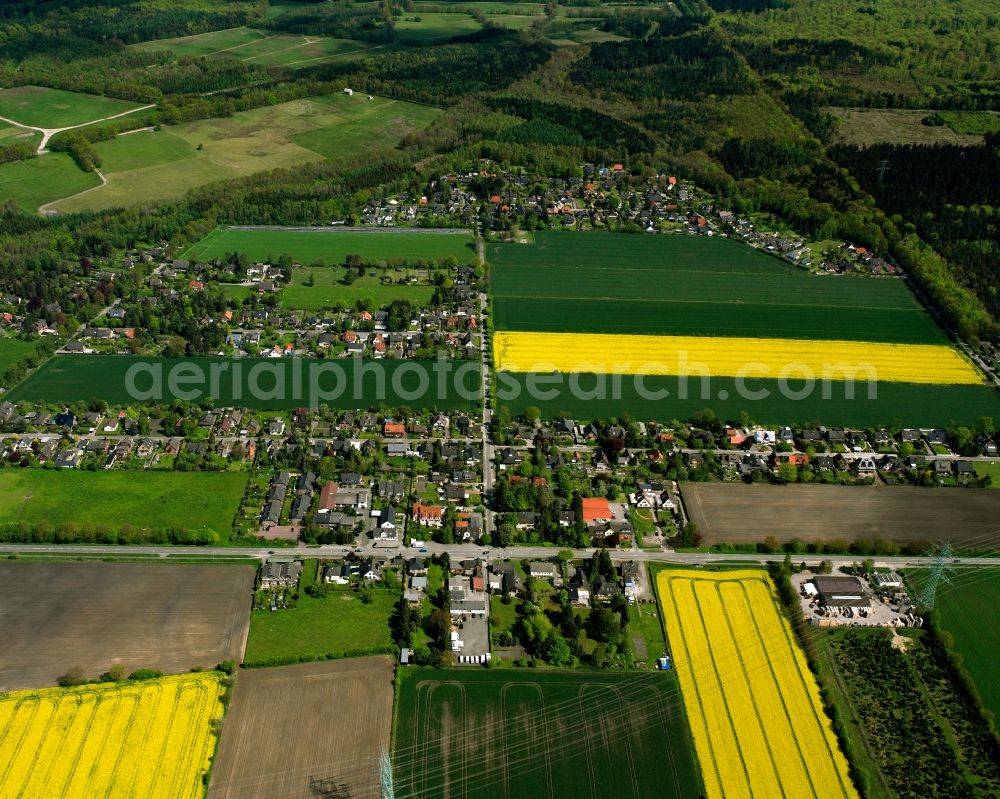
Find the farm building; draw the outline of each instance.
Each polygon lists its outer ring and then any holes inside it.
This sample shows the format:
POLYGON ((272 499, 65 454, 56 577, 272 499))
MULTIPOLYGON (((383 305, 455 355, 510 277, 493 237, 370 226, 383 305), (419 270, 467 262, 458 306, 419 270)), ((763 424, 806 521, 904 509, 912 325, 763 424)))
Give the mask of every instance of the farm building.
POLYGON ((847 576, 817 576, 813 582, 823 604, 830 607, 846 607, 863 608, 871 606, 871 599, 866 589, 858 578, 847 576))
POLYGON ((902 588, 903 584, 902 578, 898 573, 892 572, 878 572, 873 575, 871 582, 876 589, 897 589, 902 588))
POLYGON ((450 606, 452 616, 470 616, 474 618, 485 618, 488 611, 488 606, 485 598, 480 599, 476 598, 467 598, 453 601, 450 606))

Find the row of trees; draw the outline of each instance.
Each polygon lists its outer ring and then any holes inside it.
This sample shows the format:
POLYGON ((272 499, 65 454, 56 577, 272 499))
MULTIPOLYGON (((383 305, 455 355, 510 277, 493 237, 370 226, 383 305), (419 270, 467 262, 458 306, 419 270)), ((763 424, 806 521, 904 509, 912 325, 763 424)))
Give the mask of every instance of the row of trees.
POLYGON ((125 525, 118 527, 100 524, 69 522, 56 525, 43 521, 32 523, 21 521, 0 524, 0 543, 71 544, 97 544, 120 545, 156 544, 210 545, 219 543, 218 533, 208 529, 192 530, 174 527, 164 528, 148 528, 125 525))

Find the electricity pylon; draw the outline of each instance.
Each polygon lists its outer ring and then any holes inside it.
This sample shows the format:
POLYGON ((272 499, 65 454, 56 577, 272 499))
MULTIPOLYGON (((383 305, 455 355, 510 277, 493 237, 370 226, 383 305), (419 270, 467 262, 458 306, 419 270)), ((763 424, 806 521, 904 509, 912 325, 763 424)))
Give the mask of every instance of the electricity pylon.
POLYGON ((942 543, 935 548, 926 552, 925 556, 933 559, 929 569, 929 574, 926 581, 917 598, 919 606, 926 609, 933 609, 936 601, 937 592, 941 583, 951 584, 947 574, 951 569, 950 563, 953 558, 953 553, 949 543, 942 543))

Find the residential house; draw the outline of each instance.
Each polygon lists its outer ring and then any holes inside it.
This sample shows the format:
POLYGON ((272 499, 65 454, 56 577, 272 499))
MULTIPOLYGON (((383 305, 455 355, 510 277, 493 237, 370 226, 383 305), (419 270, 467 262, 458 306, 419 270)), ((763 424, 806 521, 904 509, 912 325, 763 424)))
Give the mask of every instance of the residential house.
POLYGON ((388 480, 380 480, 376 485, 376 494, 380 499, 384 499, 392 501, 401 501, 405 496, 406 492, 404 484, 400 481, 388 480))
POLYGON ((317 512, 321 514, 328 513, 337 508, 348 508, 358 511, 368 509, 371 503, 371 493, 369 489, 363 488, 347 488, 329 480, 321 489, 319 504, 317 512))
POLYGON ((529 563, 529 573, 532 578, 539 579, 552 579, 556 577, 558 573, 558 569, 557 564, 547 561, 533 561, 529 563))
POLYGON ((390 505, 379 512, 378 520, 375 532, 375 536, 381 540, 392 540, 397 539, 400 525, 398 526, 395 508, 390 505))
POLYGON ((426 505, 418 501, 412 504, 411 513, 411 518, 418 524, 433 527, 441 527, 443 523, 443 508, 439 506, 426 505))
POLYGON ((302 562, 297 560, 272 558, 265 562, 261 571, 261 587, 293 587, 297 585, 303 566, 302 562))

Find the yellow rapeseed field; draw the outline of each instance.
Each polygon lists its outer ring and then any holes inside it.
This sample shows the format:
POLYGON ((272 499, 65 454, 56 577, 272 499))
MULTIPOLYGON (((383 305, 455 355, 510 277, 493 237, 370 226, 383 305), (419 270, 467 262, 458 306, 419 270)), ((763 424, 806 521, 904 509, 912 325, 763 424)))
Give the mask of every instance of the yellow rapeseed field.
POLYGON ((584 372, 622 374, 715 376, 831 380, 847 379, 936 384, 978 384, 984 381, 977 369, 954 348, 944 345, 906 344, 854 341, 572 333, 548 333, 497 331, 493 339, 494 362, 498 370, 512 372, 584 372))
POLYGON ((204 794, 203 777, 216 743, 209 722, 222 717, 222 677, 215 672, 171 676, 133 683, 105 684, 15 692, 0 695, 0 796, 27 799, 200 799, 204 794))
POLYGON ((706 572, 694 570, 668 570, 659 573, 657 584, 668 636, 709 799, 749 797, 794 797, 798 799, 858 799, 845 760, 822 708, 816 684, 781 612, 768 577, 761 571, 706 572))

